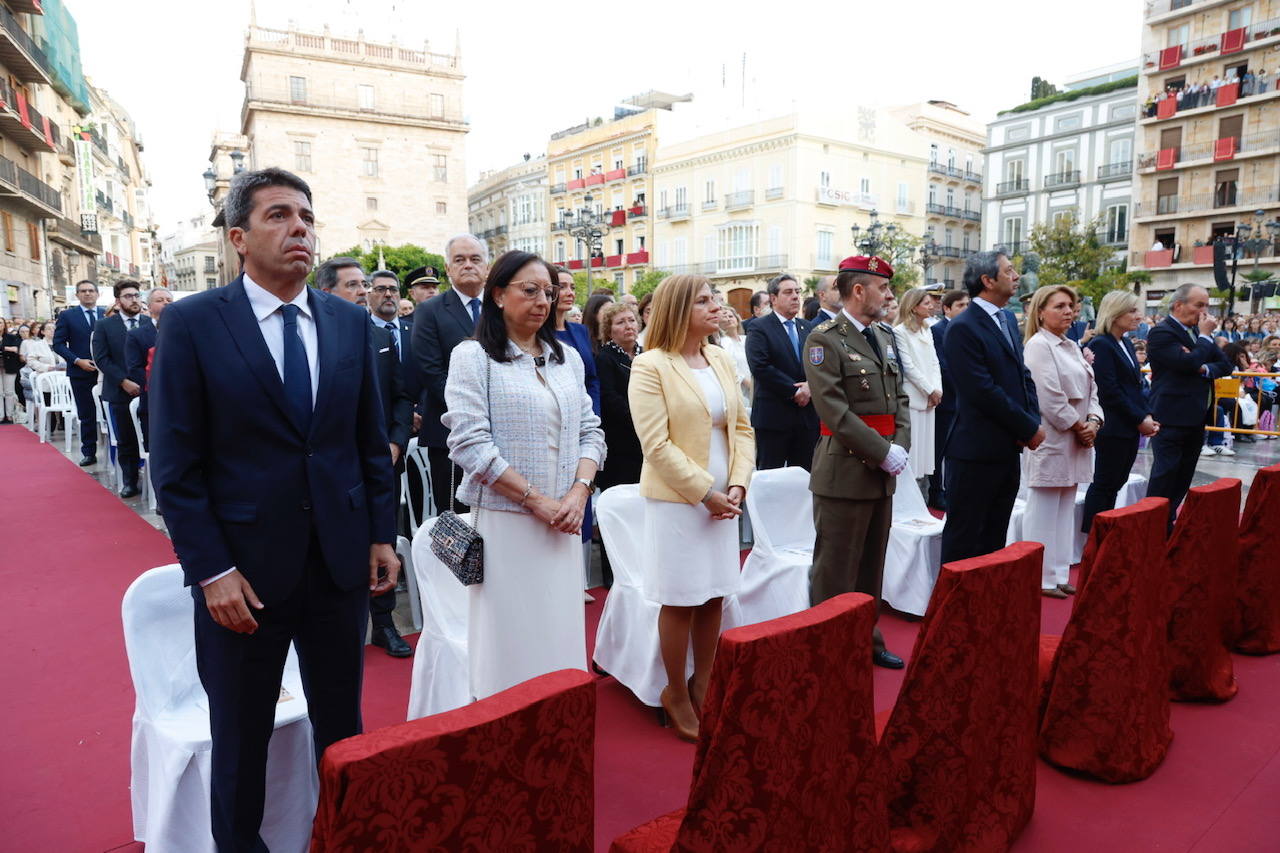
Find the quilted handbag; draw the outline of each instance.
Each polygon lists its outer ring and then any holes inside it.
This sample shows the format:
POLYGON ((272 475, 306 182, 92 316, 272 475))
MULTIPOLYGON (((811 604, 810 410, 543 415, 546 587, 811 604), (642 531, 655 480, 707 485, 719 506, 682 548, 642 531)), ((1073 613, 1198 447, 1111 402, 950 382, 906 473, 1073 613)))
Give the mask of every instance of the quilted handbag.
MULTIPOLYGON (((467 523, 451 509, 456 493, 456 467, 451 464, 450 503, 450 508, 440 512, 430 534, 431 550, 464 586, 482 583, 484 579, 483 554, 483 539, 477 529, 467 523)), ((486 355, 486 407, 488 410, 488 398, 492 362, 486 355)), ((478 520, 480 509, 478 499, 472 513, 472 518, 478 520)))

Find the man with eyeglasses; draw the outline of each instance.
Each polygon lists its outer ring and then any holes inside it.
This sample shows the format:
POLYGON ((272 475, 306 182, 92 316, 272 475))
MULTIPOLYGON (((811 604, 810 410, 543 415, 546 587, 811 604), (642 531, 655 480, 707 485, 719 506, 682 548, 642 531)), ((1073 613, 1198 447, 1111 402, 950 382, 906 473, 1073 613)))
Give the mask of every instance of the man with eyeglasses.
POLYGON ((91 341, 93 329, 104 316, 104 309, 95 306, 99 295, 97 285, 89 280, 81 280, 76 287, 76 294, 79 305, 62 310, 57 317, 51 349, 66 361, 68 377, 75 401, 81 429, 81 442, 82 456, 78 465, 85 467, 96 464, 96 450, 98 429, 96 407, 91 391, 98 381, 99 374, 91 356, 91 341))
MULTIPOLYGON (((411 435, 416 433, 420 426, 421 415, 418 406, 421 390, 418 383, 418 375, 412 349, 412 318, 402 318, 400 312, 400 281, 394 272, 387 270, 378 270, 370 275, 370 289, 369 310, 373 324, 389 332, 394 342, 401 367, 401 378, 405 391, 414 402, 411 435)), ((403 459, 397 469, 403 469, 403 459)))
MULTIPOLYGON (((404 390, 395 342, 388 330, 374 322, 371 339, 377 381, 393 466, 398 471, 408 442, 412 400, 404 390)), ((316 284, 323 290, 361 307, 368 307, 368 291, 364 271, 354 257, 335 257, 323 263, 316 272, 316 284)), ((396 587, 369 598, 369 610, 372 623, 371 641, 394 657, 410 657, 413 649, 403 640, 394 624, 393 615, 396 602, 396 587)), ((399 478, 395 477, 395 506, 399 506, 399 478)))
POLYGON ((141 386, 128 376, 126 345, 128 333, 151 324, 151 320, 143 314, 140 286, 135 280, 121 279, 114 284, 114 291, 118 312, 96 323, 91 339, 91 351, 94 362, 103 378, 102 399, 107 402, 116 435, 118 460, 122 482, 121 498, 127 499, 139 495, 138 480, 140 458, 138 437, 134 429, 129 406, 132 399, 140 394, 141 386))
MULTIPOLYGON (((452 473, 460 483, 463 474, 449 459, 447 444, 448 430, 440 420, 447 409, 444 392, 452 353, 457 344, 473 336, 481 311, 481 297, 488 271, 489 257, 486 245, 472 234, 461 234, 450 239, 445 246, 446 270, 451 287, 418 306, 415 311, 412 324, 411 346, 417 367, 416 380, 421 389, 420 402, 422 417, 419 442, 427 447, 433 499, 437 512, 451 507, 450 482, 452 473)), ((452 501, 454 511, 460 513, 469 511, 465 505, 452 501)))

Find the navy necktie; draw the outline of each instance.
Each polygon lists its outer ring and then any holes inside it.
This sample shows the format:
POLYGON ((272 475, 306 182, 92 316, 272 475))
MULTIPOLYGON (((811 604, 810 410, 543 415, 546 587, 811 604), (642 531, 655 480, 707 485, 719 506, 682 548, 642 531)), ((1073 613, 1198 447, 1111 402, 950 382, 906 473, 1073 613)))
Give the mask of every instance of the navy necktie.
POLYGON ((313 407, 310 371, 305 346, 299 334, 298 325, 299 305, 287 304, 280 307, 283 319, 283 381, 287 403, 304 434, 309 433, 313 407))
POLYGON ((390 334, 397 356, 400 356, 400 346, 398 337, 396 333, 396 327, 394 323, 386 322, 385 327, 390 334))
POLYGON ((469 308, 473 323, 478 323, 481 305, 479 298, 472 298, 469 303, 469 308))
POLYGON ((89 327, 91 330, 94 328, 96 319, 96 309, 86 309, 86 316, 89 327))

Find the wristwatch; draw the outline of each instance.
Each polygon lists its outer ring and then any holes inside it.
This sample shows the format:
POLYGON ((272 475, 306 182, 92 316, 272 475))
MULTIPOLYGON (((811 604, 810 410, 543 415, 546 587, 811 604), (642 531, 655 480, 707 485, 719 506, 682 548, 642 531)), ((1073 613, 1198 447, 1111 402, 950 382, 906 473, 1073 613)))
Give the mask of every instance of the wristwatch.
POLYGON ((582 485, 586 488, 589 494, 594 490, 594 486, 591 480, 584 478, 577 478, 574 482, 582 485))

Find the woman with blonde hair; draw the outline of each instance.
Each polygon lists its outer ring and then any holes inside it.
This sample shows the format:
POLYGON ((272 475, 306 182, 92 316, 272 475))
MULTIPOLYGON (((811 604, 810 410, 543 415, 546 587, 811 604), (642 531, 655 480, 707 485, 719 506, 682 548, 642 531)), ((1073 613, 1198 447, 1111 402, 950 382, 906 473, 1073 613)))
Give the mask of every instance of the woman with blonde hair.
POLYGON ((1073 320, 1079 297, 1067 286, 1045 286, 1034 292, 1026 312, 1024 360, 1036 386, 1045 438, 1041 445, 1026 456, 1029 492, 1024 518, 1024 539, 1043 543, 1042 596, 1064 598, 1076 590, 1068 581, 1074 542, 1074 507, 1079 484, 1093 481, 1093 445, 1103 421, 1093 370, 1084 358, 1078 345, 1065 336, 1073 320))
POLYGON ((912 440, 908 466, 924 497, 928 498, 928 478, 935 472, 935 410, 942 398, 942 378, 933 335, 926 321, 934 314, 935 304, 932 294, 922 288, 912 288, 903 295, 898 312, 900 322, 894 329, 900 352, 914 368, 905 373, 905 385, 909 402, 912 440))
POLYGON ((706 691, 720 629, 723 596, 734 594, 739 584, 738 518, 755 459, 755 438, 739 394, 734 364, 728 353, 707 341, 719 329, 719 305, 705 276, 677 275, 664 279, 654 294, 645 352, 633 361, 628 393, 633 421, 644 453, 639 492, 647 499, 644 526, 644 589, 646 597, 660 604, 659 627, 661 654, 668 681, 660 701, 679 737, 695 742, 698 737, 698 713, 706 691), (691 641, 694 667, 693 677, 686 682, 686 662, 691 641))
POLYGON ((1142 320, 1139 298, 1129 291, 1117 290, 1106 294, 1101 301, 1096 321, 1097 335, 1088 345, 1094 356, 1092 365, 1105 424, 1099 431, 1094 443, 1095 455, 1094 477, 1085 498, 1082 531, 1088 534, 1094 516, 1099 512, 1114 508, 1117 494, 1126 482, 1136 459, 1140 436, 1154 436, 1160 425, 1153 419, 1143 389, 1140 359, 1135 346, 1125 335, 1135 332, 1142 320))
POLYGON ((729 353, 733 359, 740 388, 744 403, 749 409, 752 392, 752 378, 745 348, 745 338, 740 318, 735 310, 730 306, 722 304, 720 311, 720 328, 719 345, 729 353))

